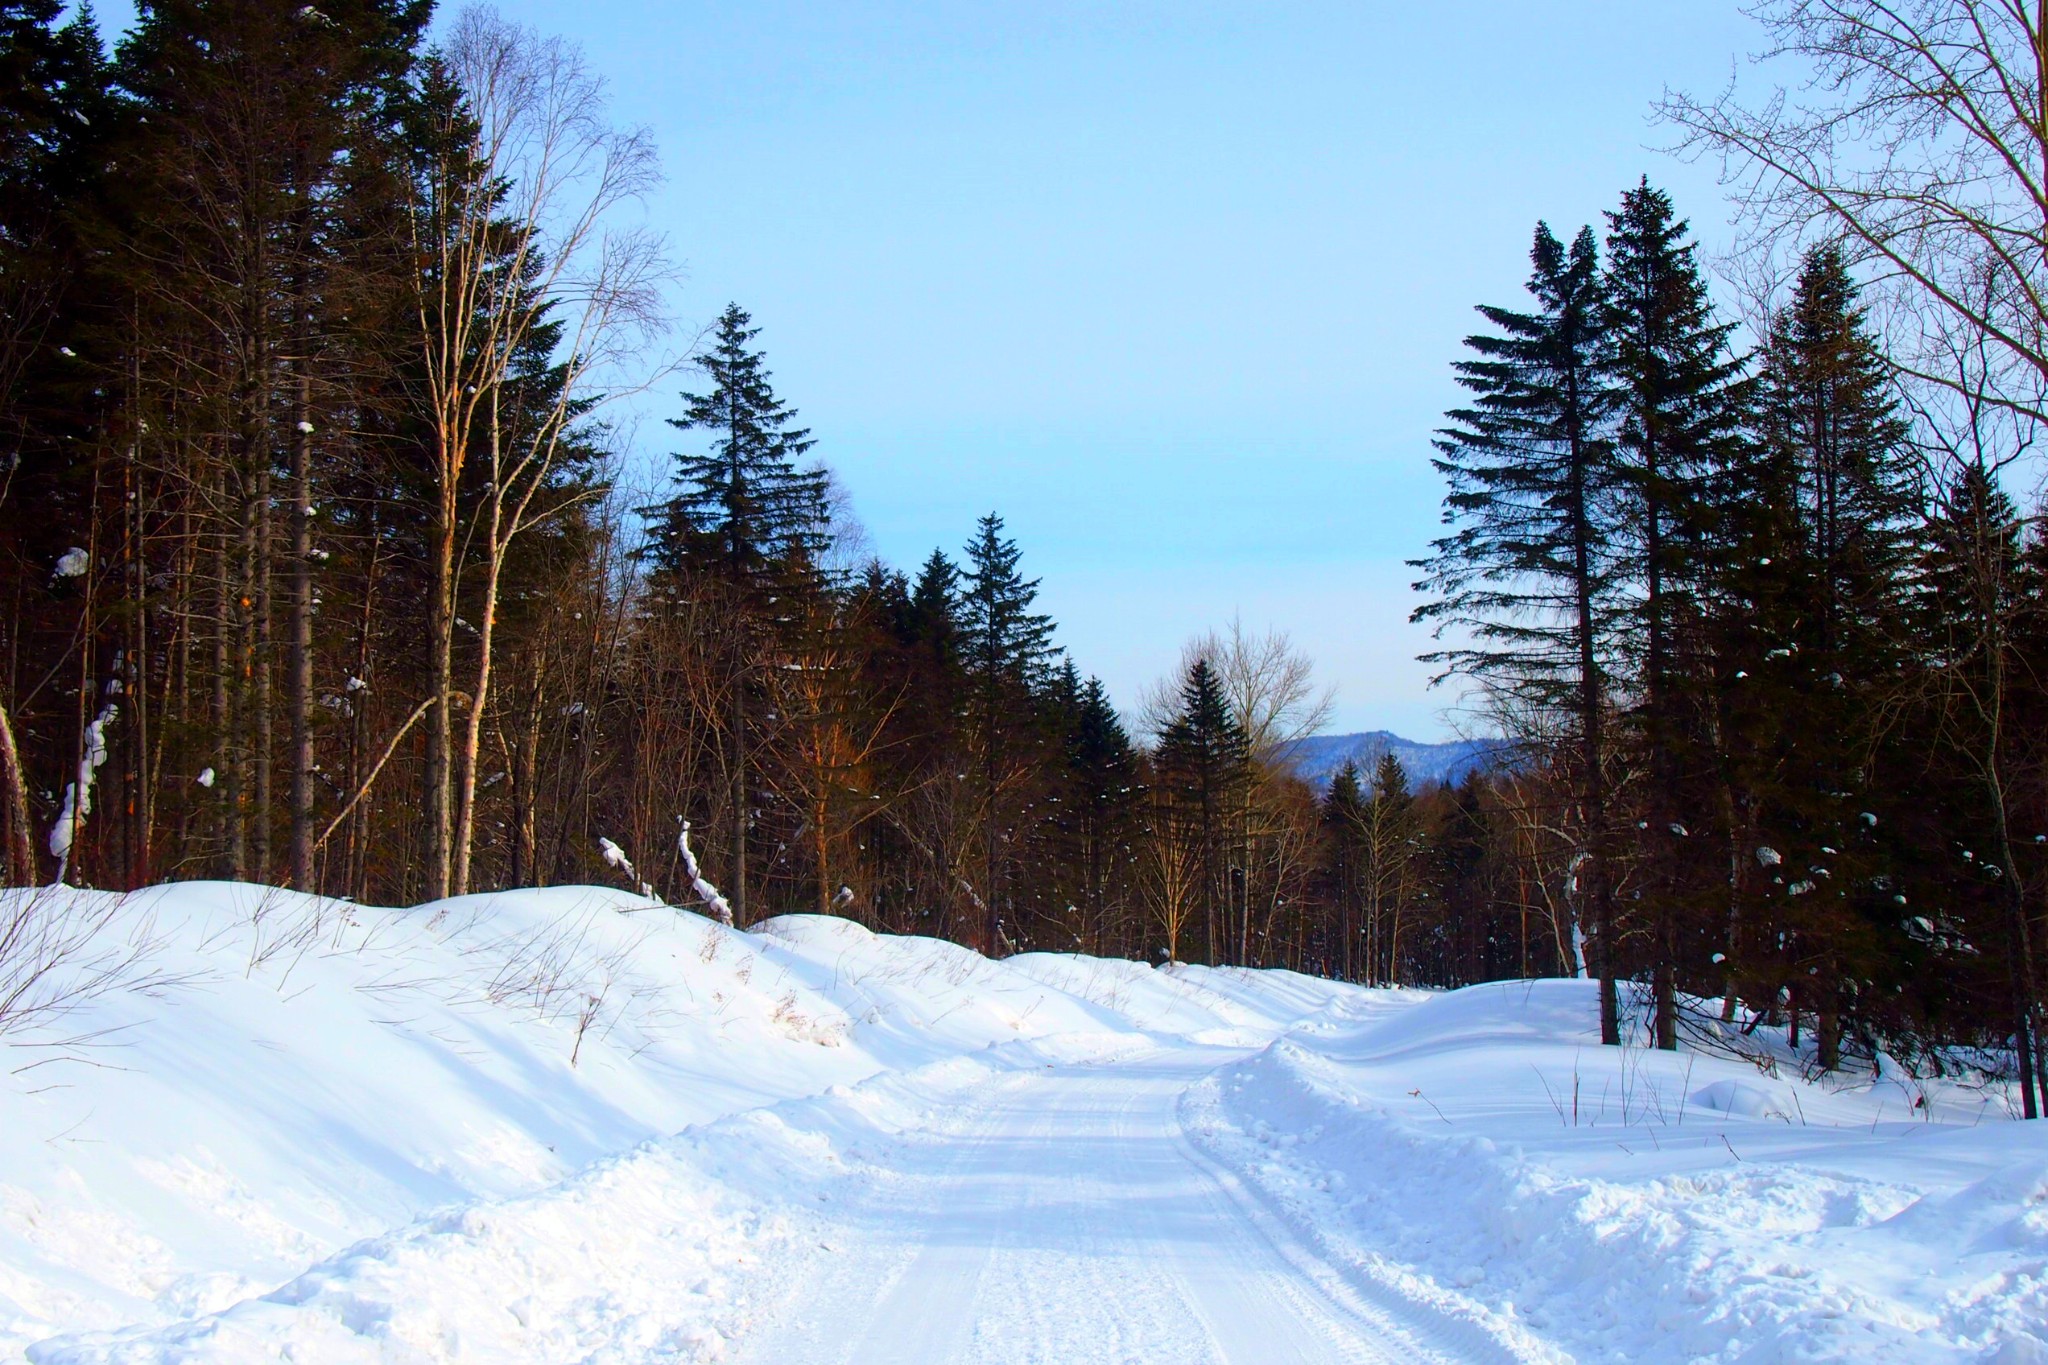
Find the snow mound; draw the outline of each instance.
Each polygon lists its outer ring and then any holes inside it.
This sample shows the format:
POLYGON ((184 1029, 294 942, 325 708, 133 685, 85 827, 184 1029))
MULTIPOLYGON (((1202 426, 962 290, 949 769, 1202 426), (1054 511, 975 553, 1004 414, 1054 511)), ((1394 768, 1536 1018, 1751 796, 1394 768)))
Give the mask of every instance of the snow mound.
POLYGON ((1692 1093, 1692 1102, 1702 1110, 1747 1118, 1793 1121, 1798 1107, 1790 1087, 1781 1083, 1771 1083, 1747 1078, 1718 1080, 1692 1093))
POLYGON ((1600 1047, 1589 982, 1516 982, 1449 992, 1367 990, 1296 975, 1028 954, 995 963, 940 940, 880 935, 833 917, 786 915, 745 932, 617 890, 558 887, 389 910, 235 884, 205 882, 122 896, 56 889, 25 893, 67 953, 37 1014, 5 1036, 18 1061, 0 1098, 0 1355, 51 1365, 225 1361, 527 1362, 725 1359, 834 1252, 827 1214, 856 1190, 890 1191, 889 1152, 947 1155, 963 1113, 1027 1112, 1047 1068, 1173 1065, 1180 1125, 1160 1141, 1192 1152, 1371 1301, 1421 1306, 1462 1359, 2034 1361, 2048 1351, 2048 1167, 2033 1126, 2007 1122, 1994 1093, 1928 1086, 1891 1065, 1814 1084, 1778 1059, 1600 1047))
POLYGON ((0 1097, 0 1354, 56 1361, 300 1359, 582 1359, 710 1356, 745 1317, 742 1267, 776 1260, 791 1172, 865 1133, 913 1123, 949 1087, 985 1081, 991 1069, 1102 1057, 1214 1030, 1256 1044, 1350 989, 1296 978, 1176 972, 1082 958, 987 960, 948 942, 877 935, 843 919, 785 915, 745 933, 619 890, 577 887, 470 896, 408 909, 377 908, 236 883, 186 883, 126 896, 56 888, 22 893, 51 924, 80 926, 59 995, 112 964, 133 963, 132 988, 78 996, 5 1037, 18 1059, 0 1097), (660 1337, 648 1306, 660 1300, 666 1317, 702 1338, 660 1337))
POLYGON ((1334 1035, 1297 1031, 1188 1092, 1183 1119, 1196 1142, 1258 1188, 1334 1261, 1412 1298, 1435 1299, 1517 1353, 1590 1361, 1662 1359, 1962 1361, 2030 1359, 2048 1312, 2048 1170, 2030 1125, 1930 1123, 1881 1082, 1831 1086, 1762 1078, 1746 1059, 1589 1045, 1593 986, 1571 981, 1469 988, 1334 1035))

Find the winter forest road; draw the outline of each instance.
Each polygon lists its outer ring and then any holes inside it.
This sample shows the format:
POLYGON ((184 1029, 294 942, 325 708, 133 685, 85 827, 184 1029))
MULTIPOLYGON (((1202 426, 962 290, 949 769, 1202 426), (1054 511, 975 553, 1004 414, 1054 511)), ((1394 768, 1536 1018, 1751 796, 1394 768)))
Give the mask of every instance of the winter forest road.
POLYGON ((1404 1304, 1326 1264, 1235 1178, 1196 1149, 1180 1128, 1177 1103, 1185 1089, 1240 1053, 1179 1046, 1130 1060, 1014 1074, 986 1086, 932 1128, 906 1135, 876 1159, 883 1169, 847 1208, 825 1209, 831 1229, 811 1270, 765 1310, 736 1353, 743 1365, 938 1365, 942 1362, 1320 1365, 1324 1362, 1443 1361, 1499 1358, 1491 1343, 1472 1342, 1420 1306, 1404 1304))

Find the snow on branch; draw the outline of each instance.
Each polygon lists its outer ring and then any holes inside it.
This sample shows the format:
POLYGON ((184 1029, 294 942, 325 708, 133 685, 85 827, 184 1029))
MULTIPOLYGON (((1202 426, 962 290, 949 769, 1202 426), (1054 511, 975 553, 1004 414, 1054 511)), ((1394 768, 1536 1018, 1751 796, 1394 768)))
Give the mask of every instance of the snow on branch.
POLYGON ((108 758, 106 730, 118 716, 118 704, 109 701, 86 730, 75 781, 68 784, 62 809, 47 841, 50 852, 59 862, 57 882, 67 882, 72 852, 77 838, 92 810, 91 793, 97 770, 108 758))
POLYGON ((652 885, 641 880, 632 862, 620 845, 608 838, 600 837, 598 843, 604 860, 611 866, 621 872, 628 882, 637 886, 641 894, 651 899, 659 899, 652 885))
POLYGON ((729 904, 716 887, 704 877, 688 840, 690 826, 688 820, 681 820, 678 844, 685 874, 689 879, 694 893, 722 924, 728 927, 733 926, 733 915, 729 904))

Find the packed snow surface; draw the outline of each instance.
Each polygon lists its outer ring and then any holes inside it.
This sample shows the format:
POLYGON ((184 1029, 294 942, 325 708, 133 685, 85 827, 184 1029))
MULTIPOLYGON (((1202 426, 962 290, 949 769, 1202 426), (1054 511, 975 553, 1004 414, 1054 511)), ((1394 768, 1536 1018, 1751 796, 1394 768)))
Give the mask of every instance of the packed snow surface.
MULTIPOLYGON (((1779 1038, 1755 1057, 1598 1047, 1586 982, 1521 982, 1440 994, 1355 988, 1281 972, 1220 971, 1034 953, 995 963, 938 940, 879 936, 836 918, 786 916, 742 933, 648 900, 590 887, 518 892, 389 911, 233 884, 189 884, 121 897, 58 890, 4 893, 0 917, 34 908, 47 972, 19 993, 0 1131, 0 1354, 37 1362, 807 1362, 2048 1361, 2048 1142, 1992 1089, 1916 1082, 1882 1060, 1876 1074, 1809 1082, 1779 1038)), ((0 962, 0 996, 23 978, 0 962)))

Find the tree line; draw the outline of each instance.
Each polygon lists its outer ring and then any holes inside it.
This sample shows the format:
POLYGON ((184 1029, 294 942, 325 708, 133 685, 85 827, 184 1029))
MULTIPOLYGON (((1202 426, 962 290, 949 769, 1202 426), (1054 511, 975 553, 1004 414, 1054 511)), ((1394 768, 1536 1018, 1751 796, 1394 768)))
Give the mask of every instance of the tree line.
POLYGON ((1695 148, 1724 156, 1742 234, 1728 272, 1746 309, 1740 322, 1714 306, 1695 246, 1668 196, 1644 181, 1570 241, 1536 227, 1526 305, 1490 308, 1455 372, 1468 397, 1438 437, 1447 530, 1419 564, 1440 663, 1521 746, 1575 944, 1568 965, 1598 980, 1602 1041, 1623 1042, 1637 1001, 1656 1044, 1670 1049, 1707 999, 1725 1026, 1807 1028, 1817 1067, 1873 1066, 1880 1050, 1914 1065, 1974 1064, 2015 1082, 2022 1113, 2036 1118, 2048 1080, 2040 1043, 2044 885, 2048 885, 2048 552, 2033 460, 2041 416, 2040 237, 2007 211, 2040 202, 2041 105, 2014 92, 2048 89, 2048 37, 2025 7, 1936 0, 1920 5, 1782 3, 1759 7, 1782 56, 1799 56, 1814 74, 1802 100, 1779 91, 1761 104, 1671 98, 1663 111, 1695 148))
MULTIPOLYGON (((1283 638, 1231 626, 1194 642, 1132 717, 1057 646, 1020 548, 994 512, 909 572, 867 556, 816 438, 774 386, 757 322, 734 304, 693 344, 671 343, 666 250, 625 211, 655 180, 652 147, 608 118, 601 84, 571 47, 471 10, 430 36, 425 0, 162 0, 112 50, 56 0, 0 0, 0 816, 9 880, 124 886, 221 876, 397 904, 514 886, 617 879, 740 922, 808 910, 1003 951, 1059 948, 1433 985, 1581 971, 1600 981, 1602 1035, 1674 1044, 1705 997, 1731 1026, 1810 1028, 1821 1065, 1970 1045, 2014 1056, 2034 1112, 2048 794, 2038 677, 2048 552, 2009 492, 2039 420, 2024 289, 1986 253, 1950 271, 1928 226, 1838 221, 1784 176, 1750 192, 1757 281, 1741 324, 1718 309, 1676 207, 1647 181, 1626 192, 1602 232, 1536 233, 1527 303, 1484 309, 1438 449, 1448 526, 1423 564, 1424 618, 1509 751, 1495 770, 1417 789, 1393 759, 1307 783, 1293 750, 1326 716, 1308 664, 1283 638), (655 387, 685 395, 658 487, 628 488, 615 406, 655 387)), ((1727 104, 1670 111, 1737 164, 1769 139, 1727 104)))
POLYGON ((2048 633, 2048 538, 2002 487, 2032 447, 2034 416, 1987 402, 1995 374, 1965 355, 1952 390, 1916 384, 1879 330, 1839 236, 1805 245, 1782 291, 1764 300, 1749 351, 1711 300, 1696 249, 1666 193, 1645 181, 1625 191, 1601 234, 1586 226, 1567 241, 1538 224, 1525 309, 1490 308, 1455 372, 1468 397, 1439 436, 1448 530, 1419 565, 1442 664, 1518 742, 1551 850, 1545 877, 1564 887, 1573 969, 1597 979, 1603 1042, 1622 1042, 1630 998, 1645 1002, 1654 1044, 1675 1049, 1689 998, 1717 1001, 1721 1023, 1809 1025, 1817 1064, 1829 1071, 1883 1051, 1919 1062, 1961 1045, 2001 1057, 2029 1118, 2038 1106, 2042 897, 2048 866, 2048 633))
POLYGON ((1486 791, 1412 793, 1397 764, 1341 775, 1327 798, 1295 775, 1288 750, 1322 715, 1306 662, 1281 639, 1233 628, 1192 644, 1132 734, 1104 688, 1058 649, 1019 548, 994 513, 909 573, 868 557, 812 437, 774 387, 758 325, 735 304, 690 348, 665 350, 663 246, 622 212, 654 181, 653 149, 609 120, 600 83, 569 46, 470 10, 431 37, 424 0, 152 1, 109 53, 87 13, 67 19, 57 0, 0 2, 0 323, 0 811, 9 881, 135 887, 175 878, 228 877, 398 904, 511 886, 621 879, 746 923, 793 910, 828 912, 1002 952, 1036 946, 1446 982, 1558 962, 1556 935, 1520 909, 1515 942, 1449 924, 1471 868, 1438 868, 1438 827, 1480 850, 1486 791), (666 476, 651 493, 626 487, 612 405, 661 384, 685 393, 666 476))

